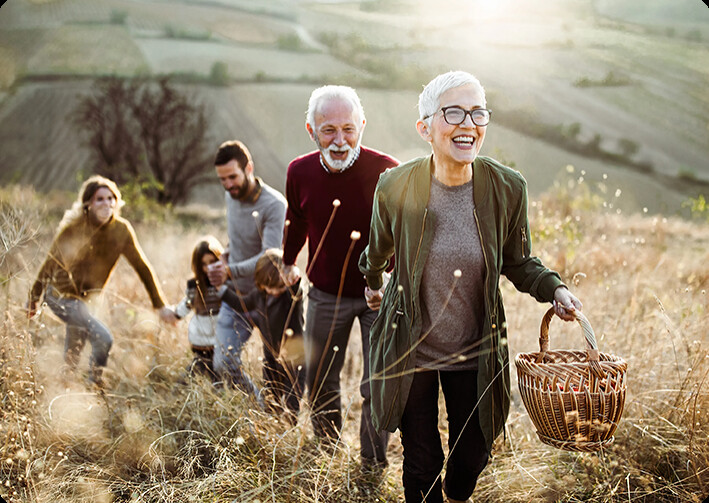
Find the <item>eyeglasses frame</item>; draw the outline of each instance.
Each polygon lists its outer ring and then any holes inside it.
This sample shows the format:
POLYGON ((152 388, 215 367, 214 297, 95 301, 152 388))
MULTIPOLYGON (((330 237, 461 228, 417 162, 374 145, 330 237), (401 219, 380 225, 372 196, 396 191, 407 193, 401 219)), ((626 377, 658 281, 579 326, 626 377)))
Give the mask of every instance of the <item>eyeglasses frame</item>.
POLYGON ((446 123, 450 125, 456 126, 462 124, 465 120, 466 116, 469 115, 473 124, 479 127, 485 127, 489 125, 489 121, 492 116, 492 110, 485 108, 477 108, 470 110, 466 110, 461 107, 457 105, 453 105, 449 106, 440 108, 434 113, 424 117, 423 120, 425 120, 433 116, 439 112, 443 112, 443 117, 446 123), (461 109, 464 113, 463 118, 460 122, 456 124, 450 123, 446 117, 445 111, 454 108, 461 109), (487 111, 489 116, 487 124, 481 125, 476 122, 473 116, 473 113, 482 110, 487 111))

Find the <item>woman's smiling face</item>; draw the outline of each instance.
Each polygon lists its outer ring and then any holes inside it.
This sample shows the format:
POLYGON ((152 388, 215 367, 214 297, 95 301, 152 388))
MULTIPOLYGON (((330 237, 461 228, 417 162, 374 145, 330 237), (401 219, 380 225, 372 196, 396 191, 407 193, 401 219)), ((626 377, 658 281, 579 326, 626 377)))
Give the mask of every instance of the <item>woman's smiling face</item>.
POLYGON ((94 194, 87 206, 89 214, 96 224, 102 225, 108 222, 113 215, 116 204, 116 198, 111 190, 105 187, 100 187, 94 194))
POLYGON ((456 106, 467 111, 484 108, 486 104, 483 95, 477 87, 471 84, 448 89, 440 97, 439 110, 430 118, 430 125, 423 128, 419 124, 419 131, 423 139, 431 143, 436 162, 440 164, 462 166, 471 164, 477 156, 483 144, 487 126, 478 126, 474 124, 468 113, 461 124, 455 125, 448 124, 443 115, 442 108, 456 106))

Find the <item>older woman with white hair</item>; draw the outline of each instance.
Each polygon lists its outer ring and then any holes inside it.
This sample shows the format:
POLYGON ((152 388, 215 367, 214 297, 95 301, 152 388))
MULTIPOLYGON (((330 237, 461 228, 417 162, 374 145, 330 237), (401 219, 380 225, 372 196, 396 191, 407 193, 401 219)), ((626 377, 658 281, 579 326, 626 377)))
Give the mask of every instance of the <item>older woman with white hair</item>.
POLYGON ((539 302, 554 302, 558 316, 567 321, 575 319, 572 312, 583 306, 562 282, 558 274, 546 268, 530 251, 526 182, 520 173, 479 154, 491 116, 480 81, 468 73, 459 71, 439 75, 425 87, 419 98, 418 134, 432 146, 432 154, 405 163, 382 174, 375 192, 369 244, 360 257, 360 270, 365 274, 368 286, 365 292, 370 307, 381 310, 371 330, 370 367, 373 423, 378 430, 400 431, 404 452, 403 479, 406 502, 443 502, 443 488, 450 503, 464 501, 472 495, 477 479, 487 463, 493 441, 501 433, 509 410, 510 392, 506 323, 499 283, 502 273, 521 291, 529 293, 539 302), (438 403, 439 387, 445 396, 449 435, 449 455, 444 458, 438 426, 438 403), (395 255, 394 269, 388 285, 384 285, 384 273, 395 255), (441 481, 445 462, 445 482, 441 481))
POLYGON ((156 277, 138 242, 131 224, 118 215, 124 203, 117 185, 112 180, 96 175, 87 179, 82 185, 76 202, 64 215, 48 254, 39 271, 30 293, 28 304, 28 314, 31 318, 36 313, 38 304, 42 298, 56 315, 67 324, 64 357, 69 370, 73 370, 77 365, 80 353, 88 339, 92 347, 89 363, 89 383, 102 386, 102 375, 113 340, 112 334, 106 326, 90 312, 87 302, 104 287, 120 256, 124 256, 136 271, 147 290, 154 308, 158 310, 161 320, 175 324, 176 318, 173 312, 167 307, 156 277))

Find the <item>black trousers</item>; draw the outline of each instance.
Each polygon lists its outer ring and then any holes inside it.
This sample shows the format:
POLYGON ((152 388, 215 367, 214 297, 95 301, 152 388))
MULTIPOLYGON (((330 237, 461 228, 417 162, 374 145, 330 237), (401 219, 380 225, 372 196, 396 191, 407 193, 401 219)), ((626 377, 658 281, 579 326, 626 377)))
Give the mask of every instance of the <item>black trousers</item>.
POLYGON ((214 382, 217 382, 217 377, 213 367, 213 357, 214 349, 206 347, 194 347, 193 345, 192 350, 194 357, 187 369, 190 376, 199 375, 205 376, 209 378, 214 382))
POLYGON ((472 495, 478 477, 486 465, 489 457, 483 434, 479 425, 477 402, 477 370, 443 371, 417 369, 407 401, 400 426, 404 457, 403 466, 403 481, 406 503, 443 503, 441 476, 444 463, 444 457, 438 425, 438 407, 439 383, 444 395, 449 429, 449 457, 447 461, 444 486, 447 497, 464 501, 472 495))

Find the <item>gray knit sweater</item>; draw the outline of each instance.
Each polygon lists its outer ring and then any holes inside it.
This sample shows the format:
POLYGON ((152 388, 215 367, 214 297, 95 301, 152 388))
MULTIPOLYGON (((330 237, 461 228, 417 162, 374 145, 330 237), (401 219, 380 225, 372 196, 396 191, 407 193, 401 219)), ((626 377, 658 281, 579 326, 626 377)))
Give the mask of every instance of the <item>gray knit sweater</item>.
POLYGON ((229 264, 237 289, 242 293, 248 293, 254 286, 254 274, 256 262, 265 250, 269 248, 281 248, 286 210, 286 201, 283 195, 257 178, 261 191, 255 200, 244 201, 232 198, 227 191, 225 195, 229 243, 229 264))
POLYGON ((484 313, 483 287, 485 270, 484 259, 474 214, 473 181, 460 186, 446 186, 433 177, 428 207, 429 213, 434 215, 434 231, 430 250, 423 273, 421 286, 422 312, 422 341, 417 352, 417 366, 425 368, 462 370, 477 368, 477 344, 480 340, 484 313), (453 276, 457 269, 462 273, 458 280, 453 276))

